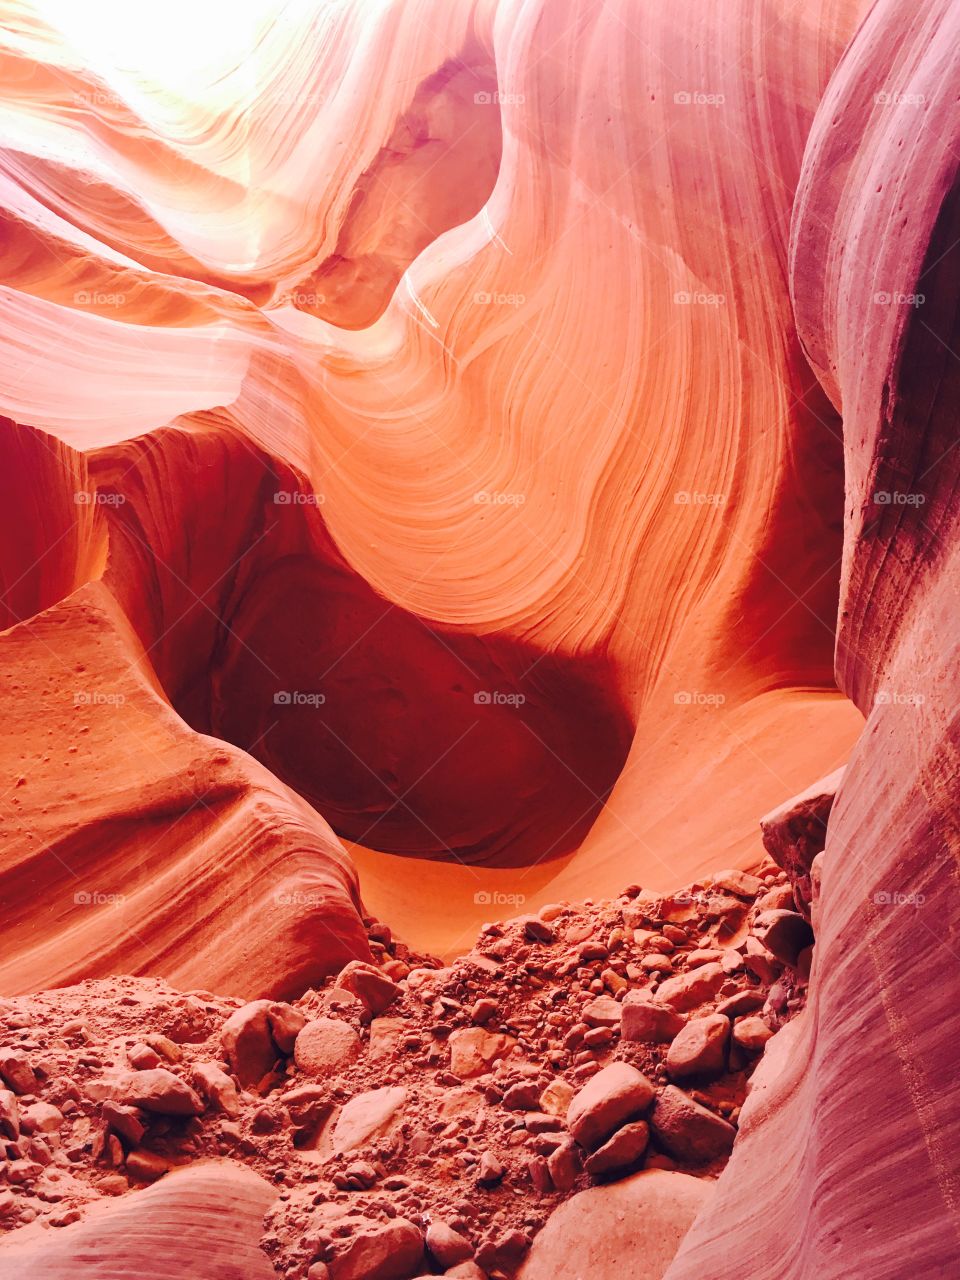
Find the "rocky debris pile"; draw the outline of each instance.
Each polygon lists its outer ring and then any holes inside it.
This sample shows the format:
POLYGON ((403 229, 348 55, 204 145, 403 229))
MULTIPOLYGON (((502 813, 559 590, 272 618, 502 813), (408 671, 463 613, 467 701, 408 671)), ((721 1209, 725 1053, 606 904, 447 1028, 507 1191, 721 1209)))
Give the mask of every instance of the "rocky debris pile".
POLYGON ((120 978, 3 1002, 0 1041, 0 1129, 3 1139, 0 1226, 67 1226, 98 1198, 134 1192, 176 1167, 224 1155, 249 1166, 276 1186, 261 1245, 280 1274, 295 1280, 403 1280, 429 1273, 497 1280, 516 1274, 535 1236, 555 1208, 575 1192, 646 1169, 680 1170, 714 1178, 730 1153, 751 1072, 770 1035, 803 1005, 813 943, 810 924, 795 910, 787 875, 769 863, 756 876, 730 870, 667 897, 631 887, 613 901, 547 905, 534 915, 485 926, 473 950, 448 966, 413 955, 376 922, 368 921, 375 963, 352 962, 322 988, 289 1003, 175 992, 158 980, 120 978))

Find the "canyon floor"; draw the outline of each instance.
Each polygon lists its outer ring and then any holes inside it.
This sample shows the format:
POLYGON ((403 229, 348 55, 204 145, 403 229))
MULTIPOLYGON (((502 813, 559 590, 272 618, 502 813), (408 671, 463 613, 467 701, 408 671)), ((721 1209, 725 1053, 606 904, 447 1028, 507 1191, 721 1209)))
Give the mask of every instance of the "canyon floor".
MULTIPOLYGON (((358 961, 290 1003, 176 991, 161 980, 129 977, 94 981, 3 1002, 0 1038, 0 1108, 5 1146, 0 1222, 13 1236, 0 1249, 0 1266, 33 1272, 87 1221, 96 1232, 98 1257, 124 1263, 126 1239, 115 1209, 133 1198, 147 1218, 168 1187, 217 1160, 260 1180, 243 1225, 248 1247, 262 1250, 263 1268, 294 1280, 401 1280, 440 1273, 474 1279, 590 1273, 590 1241, 544 1229, 560 1206, 588 1190, 637 1187, 637 1212, 650 1212, 640 1170, 682 1174, 664 1193, 671 1209, 658 1215, 674 1245, 728 1158, 752 1076, 773 1033, 803 1010, 814 940, 785 873, 767 860, 754 875, 732 870, 665 897, 631 885, 615 900, 543 906, 537 913, 485 926, 471 951, 446 966, 395 941, 388 927, 366 919, 373 963, 358 961)), ((224 1243, 199 1231, 183 1242, 185 1267, 205 1256, 217 1276, 224 1243)), ((592 1221, 625 1266, 636 1242, 592 1206, 592 1221)), ((75 1274, 86 1274, 82 1241, 75 1274)))

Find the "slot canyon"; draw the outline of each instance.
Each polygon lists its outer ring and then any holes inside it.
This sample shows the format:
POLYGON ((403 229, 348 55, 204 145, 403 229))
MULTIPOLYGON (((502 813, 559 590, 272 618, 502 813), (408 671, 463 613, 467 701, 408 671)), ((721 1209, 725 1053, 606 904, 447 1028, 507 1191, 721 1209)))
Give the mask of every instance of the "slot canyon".
POLYGON ((31 1280, 906 1280, 960 1275, 960 1073, 951 1065, 960 985, 960 138, 960 0, 166 0, 0 0, 0 1278, 31 1280))

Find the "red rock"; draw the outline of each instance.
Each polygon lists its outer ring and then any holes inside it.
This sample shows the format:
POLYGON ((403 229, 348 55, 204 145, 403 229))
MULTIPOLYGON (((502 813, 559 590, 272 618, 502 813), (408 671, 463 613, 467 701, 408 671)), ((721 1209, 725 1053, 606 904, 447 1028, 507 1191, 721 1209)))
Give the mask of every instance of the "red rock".
POLYGON ((180 1116, 201 1115, 204 1108, 200 1097, 180 1078, 164 1067, 150 1070, 125 1072, 120 1074, 115 1086, 118 1100, 161 1115, 180 1116))
POLYGON ((593 1077, 577 1094, 571 1103, 567 1113, 567 1123, 572 1135, 581 1146, 593 1151, 610 1138, 614 1131, 629 1121, 639 1118, 649 1108, 654 1096, 654 1088, 648 1079, 635 1068, 626 1063, 618 1062, 606 1067, 593 1077))
POLYGON ((356 1031, 347 1023, 337 1019, 321 1018, 307 1022, 297 1035, 294 1048, 294 1059, 297 1066, 304 1074, 317 1078, 345 1070, 361 1053, 361 1043, 356 1031))
POLYGON ((674 1039, 665 1058, 665 1066, 671 1078, 683 1080, 699 1076, 712 1077, 722 1074, 726 1066, 726 1058, 731 1028, 729 1019, 723 1015, 715 1014, 690 1020, 674 1039))
POLYGON ((679 1011, 687 1011, 696 1008, 713 999, 726 979, 726 975, 719 964, 707 964, 688 972, 682 973, 662 983, 656 993, 656 1001, 679 1011))
POLYGON ((784 963, 795 967, 800 953, 814 943, 813 929, 800 913, 789 911, 767 911, 759 916, 754 927, 757 936, 769 952, 784 963))
POLYGON ((504 1095, 502 1101, 502 1105, 505 1109, 513 1111, 534 1111, 538 1108, 541 1090, 535 1081, 518 1083, 510 1087, 504 1095))
POLYGON ((533 918, 527 920, 524 927, 525 935, 529 941, 548 945, 553 943, 556 939, 555 931, 541 918, 533 918))
POLYGON ((339 988, 352 992, 362 1002, 372 1015, 376 1016, 385 1012, 401 993, 402 988, 375 966, 358 961, 347 964, 336 980, 339 988))
POLYGON ((561 1077, 556 1077, 541 1093, 538 1104, 541 1110, 552 1116, 565 1117, 570 1104, 577 1090, 561 1077))
POLYGON ((645 1121, 635 1121, 617 1130, 607 1142, 585 1160, 586 1171, 593 1177, 621 1176, 635 1169, 641 1161, 646 1150, 649 1138, 649 1128, 645 1121))
POLYGON ((757 1053, 762 1051, 774 1032, 761 1017, 745 1017, 740 1019, 734 1024, 732 1033, 734 1041, 743 1048, 752 1053, 757 1053))
POLYGON ((712 883, 715 887, 744 898, 753 899, 762 887, 762 882, 758 877, 736 869, 715 873, 711 878, 712 883))
POLYGON ((22 1108, 20 1112, 20 1129, 27 1134, 42 1134, 59 1132, 64 1120, 62 1112, 56 1107, 41 1101, 22 1108))
POLYGON ((547 1166, 552 1181, 557 1190, 562 1191, 570 1190, 573 1186, 580 1169, 580 1161, 577 1146, 568 1138, 547 1157, 547 1166))
POLYGON ((504 1034, 488 1032, 478 1027, 458 1029, 449 1036, 450 1070, 462 1080, 471 1079, 488 1073, 497 1062, 509 1056, 517 1043, 513 1038, 504 1034))
POLYGON ((583 1011, 583 1019, 590 1027, 597 1028, 604 1027, 608 1028, 619 1027, 621 1019, 621 1004, 609 996, 601 996, 588 1004, 583 1011))
POLYGON ((473 1022, 479 1025, 485 1023, 497 1014, 497 1007, 496 1002, 488 998, 484 998, 476 1002, 471 1012, 471 1018, 473 1022))
POLYGON ((456 1266, 472 1258, 473 1248, 469 1240, 441 1220, 436 1220, 429 1225, 426 1234, 426 1244, 428 1251, 438 1265, 446 1269, 456 1266))
POLYGON ((123 1106, 110 1100, 105 1100, 102 1106, 101 1114, 104 1121, 113 1131, 125 1139, 128 1145, 136 1147, 140 1142, 146 1131, 139 1112, 136 1108, 123 1106))
POLYGON ((128 1175, 138 1181, 148 1183, 157 1181, 170 1171, 171 1165, 170 1161, 156 1153, 144 1150, 132 1151, 127 1157, 125 1167, 128 1175))
POLYGON ((809 920, 811 900, 810 872, 813 860, 825 847, 829 817, 845 771, 842 767, 814 784, 803 792, 764 816, 760 823, 764 846, 774 861, 786 871, 792 883, 797 905, 809 920))
POLYGON ((503 1178, 506 1172, 505 1166, 489 1151, 483 1151, 478 1166, 477 1179, 481 1186, 492 1186, 498 1184, 503 1178))
POLYGON ((240 1114, 240 1102, 236 1086, 233 1080, 214 1063, 201 1061, 193 1064, 191 1068, 191 1083, 200 1095, 208 1100, 208 1102, 228 1116, 235 1117, 240 1114))
POLYGON ((36 1093, 38 1086, 37 1077, 26 1055, 18 1050, 5 1049, 0 1051, 0 1077, 15 1094, 26 1095, 36 1093))
POLYGON ((687 971, 708 964, 713 964, 720 963, 724 957, 724 953, 715 949, 698 949, 688 952, 686 959, 687 971))
POLYGON ((0 1135, 12 1141, 16 1141, 19 1136, 19 1113, 16 1095, 10 1090, 0 1088, 0 1135))
POLYGON ((677 1087, 669 1085, 658 1095, 650 1117, 650 1128, 656 1142, 671 1155, 685 1163, 700 1164, 728 1155, 732 1149, 736 1134, 734 1127, 708 1109, 700 1105, 677 1087))
POLYGON ((127 1051, 128 1060, 134 1069, 150 1069, 158 1067, 162 1061, 161 1056, 150 1047, 145 1044, 136 1044, 127 1051))
POLYGON ((493 1271, 502 1270, 513 1271, 530 1246, 530 1237, 520 1230, 514 1229, 501 1234, 494 1239, 484 1241, 477 1250, 476 1260, 484 1270, 493 1271))
POLYGON ((234 1074, 244 1087, 258 1082, 273 1069, 280 1056, 293 1052, 293 1028, 299 1020, 301 1028, 306 1019, 295 1010, 288 1012, 283 1005, 275 1005, 271 1000, 255 1000, 230 1015, 220 1031, 220 1042, 234 1074), (287 1047, 280 1047, 273 1033, 278 1033, 287 1047))
POLYGON ((341 1153, 357 1149, 374 1136, 382 1133, 394 1123, 407 1098, 407 1088, 400 1086, 389 1086, 355 1095, 342 1109, 333 1130, 332 1141, 334 1152, 341 1153))
POLYGON ((627 1041, 638 1041, 652 1043, 665 1043, 671 1041, 685 1024, 685 1018, 668 1005, 657 1003, 651 998, 640 993, 630 992, 621 1004, 621 1038, 627 1041))
POLYGON ((347 1246, 328 1263, 332 1280, 406 1280, 415 1273, 423 1260, 424 1241, 421 1232, 414 1224, 402 1218, 396 1218, 385 1224, 370 1223, 356 1234, 347 1246))
POLYGON ((715 1012, 733 1018, 753 1012, 763 1007, 764 997, 761 992, 752 990, 744 990, 736 993, 718 1003, 715 1012))

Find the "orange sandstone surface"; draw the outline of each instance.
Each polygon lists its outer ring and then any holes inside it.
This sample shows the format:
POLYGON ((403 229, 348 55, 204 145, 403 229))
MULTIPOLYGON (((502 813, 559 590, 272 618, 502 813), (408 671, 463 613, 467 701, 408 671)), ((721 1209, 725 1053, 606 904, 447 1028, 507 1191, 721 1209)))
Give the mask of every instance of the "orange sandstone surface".
POLYGON ((620 0, 253 0, 232 10, 175 0, 148 18, 118 0, 0 0, 0 1132, 0 1270, 31 1276, 287 1276, 291 1280, 412 1280, 416 1277, 886 1277, 952 1275, 960 1249, 950 1017, 956 997, 956 538, 958 376, 958 10, 951 0, 680 1, 661 7, 620 0))

